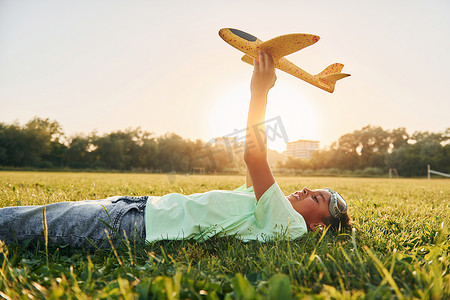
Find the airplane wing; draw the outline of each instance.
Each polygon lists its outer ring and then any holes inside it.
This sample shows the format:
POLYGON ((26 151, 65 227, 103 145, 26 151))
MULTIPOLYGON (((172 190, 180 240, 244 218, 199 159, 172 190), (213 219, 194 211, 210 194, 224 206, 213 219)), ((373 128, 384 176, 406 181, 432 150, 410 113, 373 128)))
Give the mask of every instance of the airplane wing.
POLYGON ((313 44, 317 42, 320 38, 319 36, 308 34, 287 34, 272 39, 262 43, 260 49, 269 53, 278 58, 283 57, 290 54, 300 50, 313 44))

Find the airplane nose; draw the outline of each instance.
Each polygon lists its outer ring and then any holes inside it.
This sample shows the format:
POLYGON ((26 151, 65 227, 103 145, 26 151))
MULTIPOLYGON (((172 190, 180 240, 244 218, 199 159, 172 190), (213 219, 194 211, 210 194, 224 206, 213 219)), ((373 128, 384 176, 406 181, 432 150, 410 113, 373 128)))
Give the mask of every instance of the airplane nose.
POLYGON ((229 28, 222 28, 221 30, 220 28, 218 35, 219 33, 219 36, 223 37, 225 33, 228 29, 229 28))

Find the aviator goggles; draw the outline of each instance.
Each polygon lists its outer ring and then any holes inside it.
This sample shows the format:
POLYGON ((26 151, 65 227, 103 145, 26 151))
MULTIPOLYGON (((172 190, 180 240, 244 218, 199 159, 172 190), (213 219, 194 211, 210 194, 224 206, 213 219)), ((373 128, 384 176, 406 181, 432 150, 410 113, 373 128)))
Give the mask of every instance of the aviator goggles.
POLYGON ((340 219, 347 211, 347 203, 342 196, 338 193, 329 188, 325 188, 323 189, 331 193, 330 201, 329 206, 329 210, 331 214, 334 218, 340 219))

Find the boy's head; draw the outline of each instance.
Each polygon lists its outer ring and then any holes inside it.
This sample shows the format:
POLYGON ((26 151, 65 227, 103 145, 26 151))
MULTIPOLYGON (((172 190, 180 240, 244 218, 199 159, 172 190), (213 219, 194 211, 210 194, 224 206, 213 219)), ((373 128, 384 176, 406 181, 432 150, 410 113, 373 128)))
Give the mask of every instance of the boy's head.
POLYGON ((302 215, 308 227, 308 229, 313 231, 328 226, 333 230, 344 229, 351 227, 350 220, 347 211, 347 203, 340 194, 328 188, 315 190, 310 190, 304 187, 303 190, 293 193, 287 197, 294 209, 302 215))

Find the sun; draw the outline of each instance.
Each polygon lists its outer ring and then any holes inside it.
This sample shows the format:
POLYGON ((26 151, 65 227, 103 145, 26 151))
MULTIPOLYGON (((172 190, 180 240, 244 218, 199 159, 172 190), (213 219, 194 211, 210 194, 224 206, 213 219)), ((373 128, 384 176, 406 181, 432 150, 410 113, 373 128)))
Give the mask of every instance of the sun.
MULTIPOLYGON (((269 91, 266 118, 267 122, 266 127, 270 126, 272 130, 267 140, 268 148, 282 152, 286 149, 286 142, 300 139, 317 140, 317 125, 319 121, 316 106, 306 99, 302 93, 301 88, 289 82, 278 80, 275 87, 269 91), (273 130, 277 130, 276 134, 273 130)), ((211 138, 226 136, 231 137, 235 137, 240 141, 244 141, 246 124, 250 99, 250 90, 248 83, 242 84, 237 83, 232 85, 225 91, 221 95, 217 97, 210 109, 208 124, 209 124, 208 133, 211 138)))
MULTIPOLYGON (((276 86, 269 93, 267 109, 266 115, 266 119, 279 117, 284 127, 286 135, 290 141, 295 141, 301 139, 314 140, 318 140, 318 122, 320 121, 317 110, 317 106, 313 102, 309 101, 302 91, 297 81, 292 84, 290 81, 283 81, 279 79, 276 86)), ((280 138, 272 142, 268 141, 268 147, 280 151, 285 150, 286 146, 285 140, 280 138)))
POLYGON ((242 138, 245 138, 245 132, 248 109, 250 98, 250 90, 247 84, 235 84, 220 96, 216 98, 209 112, 209 133, 212 138, 217 137, 242 135, 242 138))

